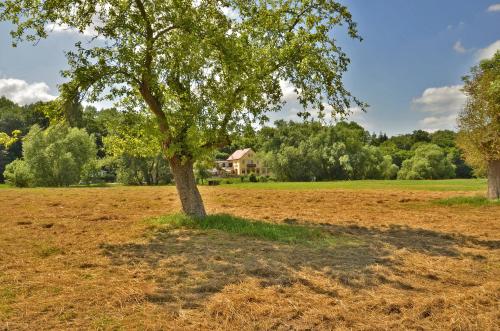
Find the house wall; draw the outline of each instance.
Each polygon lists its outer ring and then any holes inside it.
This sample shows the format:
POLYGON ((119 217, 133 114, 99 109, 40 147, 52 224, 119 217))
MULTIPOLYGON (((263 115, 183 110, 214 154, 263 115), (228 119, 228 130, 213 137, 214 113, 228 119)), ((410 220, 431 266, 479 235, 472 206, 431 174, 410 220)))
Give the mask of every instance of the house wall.
POLYGON ((247 175, 251 173, 258 175, 268 175, 268 168, 262 167, 262 163, 258 159, 253 151, 249 151, 241 158, 233 163, 234 172, 238 175, 247 175))

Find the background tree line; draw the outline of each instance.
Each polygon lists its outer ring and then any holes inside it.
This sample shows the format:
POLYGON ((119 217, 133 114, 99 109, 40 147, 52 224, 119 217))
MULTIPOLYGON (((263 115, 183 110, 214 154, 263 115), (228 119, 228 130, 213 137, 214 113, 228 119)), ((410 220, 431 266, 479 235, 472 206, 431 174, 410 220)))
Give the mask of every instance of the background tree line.
POLYGON ((0 132, 9 133, 19 130, 18 139, 8 147, 0 145, 0 183, 7 182, 17 186, 65 186, 81 183, 119 182, 129 185, 150 185, 171 183, 170 171, 158 145, 149 137, 143 140, 134 135, 133 126, 123 130, 127 121, 137 125, 148 120, 134 113, 124 113, 112 108, 99 111, 93 107, 84 107, 79 103, 59 105, 54 102, 41 102, 24 106, 20 106, 4 97, 0 97, 0 132))
POLYGON ((223 158, 236 148, 251 147, 257 151, 271 169, 277 180, 287 181, 334 180, 357 179, 425 179, 469 178, 474 175, 471 167, 465 164, 463 157, 455 141, 457 133, 449 130, 441 130, 431 133, 421 130, 416 130, 411 133, 389 137, 385 133, 371 134, 355 122, 341 122, 334 125, 323 125, 317 122, 307 122, 301 123, 279 120, 272 126, 264 127, 256 132, 249 130, 246 135, 236 139, 231 146, 220 151, 218 157, 223 158))
MULTIPOLYGON (((7 180, 18 186, 61 186, 81 183, 119 182, 129 185, 150 185, 170 183, 172 178, 168 164, 161 152, 154 128, 154 119, 135 112, 123 112, 112 108, 99 111, 93 107, 84 107, 78 103, 63 105, 61 115, 67 120, 51 124, 49 118, 57 118, 57 106, 52 103, 37 103, 25 106, 20 106, 4 98, 0 98, 0 132, 21 131, 19 139, 8 148, 0 146, 0 182, 7 180)), ((384 133, 370 133, 355 122, 340 122, 334 125, 324 125, 318 122, 287 122, 279 119, 273 126, 266 126, 256 131, 249 128, 245 134, 232 137, 233 144, 215 152, 213 159, 226 159, 235 149, 252 147, 271 170, 276 179, 282 181, 294 181, 364 179, 423 179, 468 178, 476 175, 465 162, 455 141, 457 133, 449 130, 442 130, 431 133, 421 130, 406 134, 389 137, 384 133)), ((206 174, 206 170, 214 166, 209 159, 196 164, 197 174, 206 174)))

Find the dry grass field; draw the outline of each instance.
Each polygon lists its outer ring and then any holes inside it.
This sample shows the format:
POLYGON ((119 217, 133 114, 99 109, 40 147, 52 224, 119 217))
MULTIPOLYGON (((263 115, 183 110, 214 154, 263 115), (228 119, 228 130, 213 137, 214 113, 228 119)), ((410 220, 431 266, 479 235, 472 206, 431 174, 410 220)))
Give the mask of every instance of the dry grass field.
POLYGON ((335 239, 328 244, 290 243, 261 239, 212 229, 168 228, 152 221, 150 217, 175 213, 180 209, 174 187, 134 187, 43 189, 1 189, 0 195, 0 330, 96 329, 101 330, 219 330, 324 330, 497 330, 500 323, 500 205, 437 204, 436 200, 452 197, 477 195, 481 192, 374 189, 351 190, 347 189, 250 189, 226 186, 201 188, 209 213, 226 213, 245 218, 317 229, 335 239))

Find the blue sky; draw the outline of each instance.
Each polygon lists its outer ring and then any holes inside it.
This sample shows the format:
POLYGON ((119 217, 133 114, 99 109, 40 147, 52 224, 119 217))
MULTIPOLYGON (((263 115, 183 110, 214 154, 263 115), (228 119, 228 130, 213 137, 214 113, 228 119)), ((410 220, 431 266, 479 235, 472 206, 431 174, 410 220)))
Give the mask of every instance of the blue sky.
MULTIPOLYGON (((351 66, 345 76, 345 84, 352 93, 370 105, 367 113, 361 113, 355 109, 352 118, 371 131, 377 132, 382 131, 391 134, 410 132, 415 129, 453 129, 456 125, 455 118, 465 99, 460 91, 461 77, 467 73, 470 67, 486 56, 492 55, 495 49, 500 49, 500 1, 475 0, 344 0, 358 25, 360 34, 365 39, 361 42, 349 39, 340 31, 335 37, 351 59, 351 66)), ((15 48, 11 48, 8 24, 0 23, 0 95, 4 95, 23 103, 49 99, 57 95, 57 85, 63 81, 59 72, 67 66, 63 51, 71 48, 77 37, 71 33, 61 31, 42 41, 35 47, 29 44, 22 44, 15 48)), ((288 102, 283 111, 277 114, 273 114, 272 118, 295 119, 299 109, 292 93, 285 93, 285 98, 288 102)))

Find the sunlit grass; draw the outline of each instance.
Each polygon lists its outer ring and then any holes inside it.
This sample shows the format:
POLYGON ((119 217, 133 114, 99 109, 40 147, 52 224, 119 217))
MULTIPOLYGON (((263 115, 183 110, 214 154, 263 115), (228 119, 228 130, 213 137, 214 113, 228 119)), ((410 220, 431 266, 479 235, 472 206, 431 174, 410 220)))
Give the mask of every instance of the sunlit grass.
POLYGON ((354 241, 349 238, 345 237, 334 236, 318 228, 299 225, 283 224, 278 224, 241 218, 225 214, 210 215, 202 219, 190 217, 183 214, 175 214, 156 218, 150 220, 155 224, 164 226, 170 229, 183 228, 205 230, 215 230, 238 235, 264 240, 274 241, 289 244, 307 244, 315 246, 327 246, 354 241))
POLYGON ((464 205, 475 206, 500 205, 500 200, 490 200, 483 196, 474 196, 472 197, 454 197, 443 199, 437 200, 436 203, 442 205, 449 206, 464 205))
MULTIPOLYGON (((342 181, 318 182, 267 182, 251 183, 247 182, 241 183, 236 182, 224 187, 265 189, 283 189, 287 190, 302 189, 350 189, 354 190, 363 189, 383 189, 406 190, 443 191, 477 191, 486 190, 486 179, 451 179, 449 180, 364 180, 342 181)), ((224 185, 223 180, 220 184, 224 185)))

